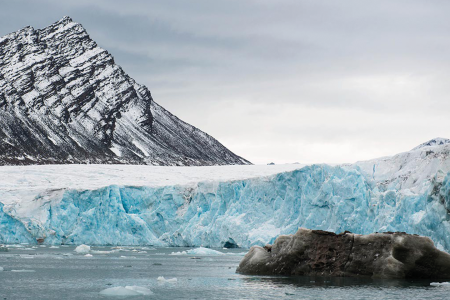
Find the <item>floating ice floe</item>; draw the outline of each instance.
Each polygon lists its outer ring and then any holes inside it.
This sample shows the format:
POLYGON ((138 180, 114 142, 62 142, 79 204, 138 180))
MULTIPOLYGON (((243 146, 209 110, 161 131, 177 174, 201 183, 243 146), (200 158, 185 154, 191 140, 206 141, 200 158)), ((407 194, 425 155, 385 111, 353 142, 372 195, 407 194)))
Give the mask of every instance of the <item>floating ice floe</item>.
POLYGON ((144 251, 145 249, 147 251, 152 250, 156 250, 156 248, 150 247, 140 247, 140 249, 144 251))
POLYGON ((117 252, 113 250, 111 251, 95 250, 93 250, 89 251, 94 254, 110 254, 115 252, 117 252))
POLYGON ((23 273, 30 272, 35 272, 35 270, 20 269, 16 270, 11 270, 11 272, 23 273))
POLYGON ((200 248, 191 249, 186 251, 177 252, 173 252, 169 255, 189 255, 208 256, 219 256, 224 255, 226 254, 219 251, 214 250, 202 247, 198 247, 200 248))
POLYGON ((175 283, 177 282, 177 278, 173 278, 167 279, 163 277, 165 276, 159 276, 157 279, 158 282, 165 283, 175 283))
POLYGON ((441 286, 450 287, 450 282, 434 282, 430 283, 430 286, 441 286))
POLYGON ((58 246, 51 246, 49 248, 53 249, 57 249, 60 247, 58 246))
POLYGON ((82 245, 77 246, 74 250, 76 252, 80 254, 85 254, 89 253, 91 249, 90 250, 90 246, 82 244, 82 245))
POLYGON ((4 271, 4 268, 2 267, 0 267, 0 272, 4 271))
POLYGON ((92 255, 88 253, 89 254, 83 255, 86 257, 93 257, 93 255, 92 255))
POLYGON ((135 296, 148 295, 152 295, 153 293, 151 290, 144 287, 138 286, 127 286, 123 287, 121 286, 117 286, 119 287, 114 287, 105 289, 101 291, 100 292, 99 294, 103 296, 117 296, 121 297, 126 296, 135 296))

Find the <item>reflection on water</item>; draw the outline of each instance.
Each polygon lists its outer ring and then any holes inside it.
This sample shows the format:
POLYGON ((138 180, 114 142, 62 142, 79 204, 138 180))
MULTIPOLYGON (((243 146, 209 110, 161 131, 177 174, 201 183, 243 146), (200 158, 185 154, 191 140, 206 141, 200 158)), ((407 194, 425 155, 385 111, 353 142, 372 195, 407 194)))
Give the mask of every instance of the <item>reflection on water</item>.
POLYGON ((243 249, 215 249, 226 254, 216 256, 170 255, 174 253, 181 253, 188 248, 112 247, 92 247, 91 256, 86 256, 73 251, 75 247, 69 246, 56 248, 23 246, 24 247, 9 247, 9 252, 0 252, 0 266, 5 270, 0 273, 0 299, 105 299, 99 293, 103 290, 115 287, 136 286, 153 291, 153 295, 134 296, 130 299, 290 299, 322 300, 381 299, 406 299, 411 300, 434 299, 449 299, 450 288, 445 286, 435 287, 430 286, 430 281, 406 280, 388 280, 364 278, 285 277, 281 276, 247 276, 234 273, 243 255, 243 249), (167 279, 177 278, 177 281, 158 280, 159 275, 167 279))
POLYGON ((425 279, 375 279, 368 277, 329 277, 291 276, 293 277, 285 276, 252 276, 248 277, 244 277, 243 280, 247 285, 258 284, 269 286, 275 286, 279 287, 284 286, 300 287, 305 288, 330 287, 330 288, 337 287, 344 287, 349 288, 362 286, 369 287, 396 287, 401 288, 426 287, 430 287, 430 283, 433 282, 439 281, 439 279, 433 280, 425 279))

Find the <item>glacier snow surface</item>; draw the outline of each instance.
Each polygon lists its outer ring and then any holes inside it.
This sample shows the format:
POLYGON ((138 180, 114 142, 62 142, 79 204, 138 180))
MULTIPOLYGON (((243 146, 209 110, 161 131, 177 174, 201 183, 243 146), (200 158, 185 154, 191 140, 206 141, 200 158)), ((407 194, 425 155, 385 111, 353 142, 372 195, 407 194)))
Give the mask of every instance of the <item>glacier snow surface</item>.
MULTIPOLYGON (((66 181, 76 181, 78 177, 88 178, 84 184, 57 186, 54 177, 46 188, 44 184, 27 188, 20 183, 10 184, 16 169, 10 167, 0 168, 1 177, 6 180, 0 187, 0 243, 37 243, 37 239, 43 239, 45 244, 129 245, 221 247, 230 241, 242 247, 267 244, 280 234, 292 234, 300 227, 341 232, 346 230, 361 234, 390 231, 402 231, 428 236, 442 249, 450 251, 449 222, 450 200, 450 179, 449 144, 435 146, 426 146, 390 157, 340 166, 319 165, 259 166, 179 168, 173 168, 166 174, 160 173, 157 181, 148 172, 163 170, 134 166, 129 171, 108 173, 113 168, 124 168, 117 166, 90 166, 92 174, 81 174, 77 166, 51 166, 64 169, 66 181), (89 186, 90 176, 101 176, 106 186, 89 186), (226 169, 227 175, 210 175, 226 169), (197 178, 193 183, 185 178, 197 178), (187 172, 193 172, 193 176, 186 176, 187 172), (136 185, 129 185, 135 179, 136 185)), ((32 182, 41 180, 47 166, 22 167, 24 178, 32 182)))

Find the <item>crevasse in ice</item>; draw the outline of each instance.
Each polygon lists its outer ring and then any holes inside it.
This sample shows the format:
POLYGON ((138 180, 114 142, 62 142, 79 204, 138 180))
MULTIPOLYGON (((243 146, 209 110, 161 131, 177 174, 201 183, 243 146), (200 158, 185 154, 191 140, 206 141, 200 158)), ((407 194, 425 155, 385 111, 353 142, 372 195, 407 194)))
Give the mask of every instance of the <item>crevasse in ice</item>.
POLYGON ((46 244, 122 245, 189 246, 222 247, 227 241, 245 247, 267 244, 280 234, 292 234, 300 227, 341 232, 347 230, 355 233, 366 234, 374 232, 401 231, 428 236, 442 249, 450 250, 450 225, 449 221, 450 201, 450 164, 449 160, 450 144, 435 146, 426 146, 390 157, 341 166, 314 165, 276 175, 240 180, 198 182, 194 184, 153 187, 124 186, 112 185, 92 190, 74 189, 40 192, 34 199, 36 207, 27 214, 17 208, 18 203, 10 203, 6 209, 0 202, 0 243, 34 243, 41 237, 46 244))

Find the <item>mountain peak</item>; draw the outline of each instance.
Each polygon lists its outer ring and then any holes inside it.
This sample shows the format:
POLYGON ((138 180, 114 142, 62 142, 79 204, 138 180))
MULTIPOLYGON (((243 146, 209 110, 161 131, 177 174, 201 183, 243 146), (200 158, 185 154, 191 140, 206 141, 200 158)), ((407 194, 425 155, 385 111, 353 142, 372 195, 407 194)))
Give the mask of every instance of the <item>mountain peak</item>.
POLYGON ((68 23, 73 22, 73 19, 69 16, 63 16, 63 18, 61 18, 58 22, 67 24, 68 23))
POLYGON ((82 26, 66 16, 58 21, 42 29, 25 28, 0 39, 0 164, 103 163, 114 163, 164 165, 201 165, 246 164, 250 163, 234 154, 212 137, 177 118, 153 101, 150 91, 127 75, 121 67, 115 64, 112 54, 99 47, 82 26))
POLYGON ((446 144, 450 144, 450 139, 442 138, 438 137, 430 140, 424 143, 423 143, 416 147, 411 150, 417 150, 426 147, 433 146, 437 146, 446 144))

